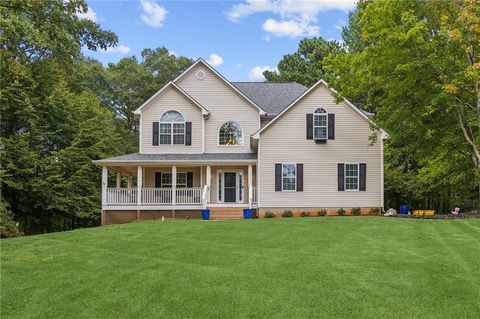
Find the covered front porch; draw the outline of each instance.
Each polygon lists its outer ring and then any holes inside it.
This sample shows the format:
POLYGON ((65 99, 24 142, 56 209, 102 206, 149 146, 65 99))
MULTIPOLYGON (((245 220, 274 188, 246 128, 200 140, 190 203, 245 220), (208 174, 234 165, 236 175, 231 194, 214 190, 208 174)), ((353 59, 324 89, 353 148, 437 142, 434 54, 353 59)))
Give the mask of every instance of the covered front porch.
POLYGON ((217 161, 213 163, 202 161, 172 161, 168 163, 161 161, 130 161, 126 162, 114 161, 96 161, 95 163, 102 168, 102 211, 180 211, 199 210, 211 208, 256 208, 256 160, 249 159, 244 161, 234 160, 217 161))

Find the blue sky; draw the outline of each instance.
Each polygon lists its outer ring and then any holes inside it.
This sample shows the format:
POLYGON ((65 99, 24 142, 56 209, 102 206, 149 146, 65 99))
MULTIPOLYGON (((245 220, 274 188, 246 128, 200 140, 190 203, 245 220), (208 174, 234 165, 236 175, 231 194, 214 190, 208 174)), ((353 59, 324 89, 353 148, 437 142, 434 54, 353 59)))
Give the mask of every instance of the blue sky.
POLYGON ((124 56, 139 55, 143 48, 154 48, 164 46, 174 53, 195 59, 201 57, 210 62, 221 73, 232 81, 254 81, 262 80, 261 72, 267 68, 274 68, 284 54, 293 52, 297 49, 299 41, 305 37, 321 36, 327 39, 341 40, 341 28, 348 20, 348 12, 354 9, 354 0, 311 0, 307 1, 285 0, 201 1, 167 1, 145 0, 111 1, 87 0, 89 11, 78 16, 98 22, 101 27, 115 32, 119 38, 118 46, 102 52, 83 51, 86 55, 99 60, 103 63, 116 62, 124 56))

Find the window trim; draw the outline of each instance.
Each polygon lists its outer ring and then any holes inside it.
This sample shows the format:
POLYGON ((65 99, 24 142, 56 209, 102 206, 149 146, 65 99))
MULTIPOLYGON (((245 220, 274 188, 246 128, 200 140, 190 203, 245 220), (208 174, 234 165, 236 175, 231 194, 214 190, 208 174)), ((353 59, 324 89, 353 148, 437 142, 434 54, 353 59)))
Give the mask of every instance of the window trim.
POLYGON ((281 191, 284 192, 297 192, 297 163, 294 163, 288 162, 286 163, 281 163, 281 191), (295 175, 294 173, 295 182, 294 184, 296 189, 286 190, 282 187, 284 186, 283 179, 284 181, 283 171, 283 166, 286 165, 293 165, 295 170, 295 175))
MULTIPOLYGON (((187 173, 189 172, 177 172, 176 175, 177 175, 176 178, 177 179, 176 184, 176 188, 182 188, 187 188, 188 183, 187 178, 188 180, 187 173), (178 182, 178 178, 180 174, 184 174, 185 176, 185 183, 183 184, 179 184, 178 182), (179 185, 183 185, 180 187, 179 186, 179 185), (186 186, 183 186, 184 185, 186 186)), ((160 172, 162 173, 161 182, 161 188, 165 188, 169 189, 173 188, 172 184, 166 184, 171 186, 169 187, 165 187, 163 181, 163 176, 166 176, 168 173, 173 184, 173 179, 172 172, 160 172)))
POLYGON ((229 120, 225 121, 218 127, 217 132, 217 146, 222 147, 243 147, 245 143, 244 132, 243 128, 238 121, 232 120, 229 120), (240 128, 242 136, 241 140, 241 144, 231 145, 224 144, 220 144, 220 131, 224 124, 231 122, 232 122, 237 124, 240 128))
MULTIPOLYGON (((344 191, 351 192, 359 192, 360 180, 360 163, 358 162, 354 163, 350 162, 351 163, 344 163, 344 191), (347 180, 346 170, 347 172, 347 165, 356 165, 357 167, 357 177, 356 175, 357 181, 357 188, 355 189, 347 189, 346 178, 347 180)), ((349 178, 354 178, 354 176, 349 176, 349 178)))
POLYGON ((159 135, 158 143, 160 147, 160 145, 181 146, 181 145, 185 146, 186 134, 186 124, 185 117, 182 112, 175 110, 171 109, 162 113, 162 115, 160 116, 158 133, 159 135), (161 119, 167 112, 175 112, 179 113, 182 117, 183 118, 183 122, 162 122, 161 119), (161 134, 161 128, 162 124, 168 124, 170 127, 170 143, 161 143, 161 136, 164 135, 166 136, 168 134, 161 134), (182 124, 183 126, 183 134, 175 133, 174 132, 173 128, 174 124, 182 124), (179 135, 183 135, 183 143, 176 144, 172 143, 174 142, 174 136, 178 136, 179 135))
POLYGON ((312 120, 313 139, 316 140, 327 140, 328 138, 328 114, 327 110, 323 107, 318 107, 314 110, 312 120), (315 128, 325 128, 325 131, 326 133, 324 138, 316 137, 315 134, 315 128), (325 118, 325 126, 315 125, 315 117, 317 116, 324 116, 325 118), (320 109, 324 111, 324 113, 322 112, 317 113, 316 111, 320 109))

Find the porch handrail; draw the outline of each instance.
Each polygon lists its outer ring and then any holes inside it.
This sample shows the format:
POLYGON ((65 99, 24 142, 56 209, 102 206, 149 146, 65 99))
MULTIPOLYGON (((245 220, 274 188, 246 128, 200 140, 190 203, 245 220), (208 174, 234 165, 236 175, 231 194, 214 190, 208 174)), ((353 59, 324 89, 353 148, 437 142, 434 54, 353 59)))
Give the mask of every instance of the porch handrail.
POLYGON ((192 187, 188 188, 176 188, 176 205, 190 205, 201 204, 202 202, 202 188, 200 187, 192 187))
POLYGON ((137 188, 106 188, 106 205, 135 205, 137 202, 137 188))
POLYGON ((203 208, 206 209, 208 201, 208 187, 206 184, 203 188, 202 199, 203 208))
POLYGON ((142 188, 142 205, 168 205, 172 204, 172 188, 142 188))

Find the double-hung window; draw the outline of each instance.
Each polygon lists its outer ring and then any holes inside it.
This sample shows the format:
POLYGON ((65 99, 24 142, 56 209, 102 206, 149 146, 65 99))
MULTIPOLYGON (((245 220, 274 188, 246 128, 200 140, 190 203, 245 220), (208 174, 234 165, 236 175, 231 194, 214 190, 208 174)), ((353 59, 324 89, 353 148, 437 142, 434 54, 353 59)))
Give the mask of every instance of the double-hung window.
POLYGON ((185 123, 184 118, 179 112, 175 111, 166 111, 162 116, 160 120, 159 126, 159 130, 160 138, 159 140, 160 144, 174 145, 185 144, 185 123))
MULTIPOLYGON (((161 174, 161 187, 164 188, 172 188, 172 173, 168 172, 166 172, 161 174)), ((187 186, 187 173, 185 172, 177 172, 176 183, 176 187, 179 188, 186 188, 187 186)))
POLYGON ((314 112, 313 117, 313 138, 316 139, 323 140, 327 139, 328 127, 328 115, 325 109, 321 108, 317 108, 314 112))
POLYGON ((358 191, 359 189, 359 164, 345 164, 344 168, 345 170, 344 176, 345 180, 345 190, 348 191, 358 191))
POLYGON ((282 191, 296 191, 296 164, 282 164, 282 191))

